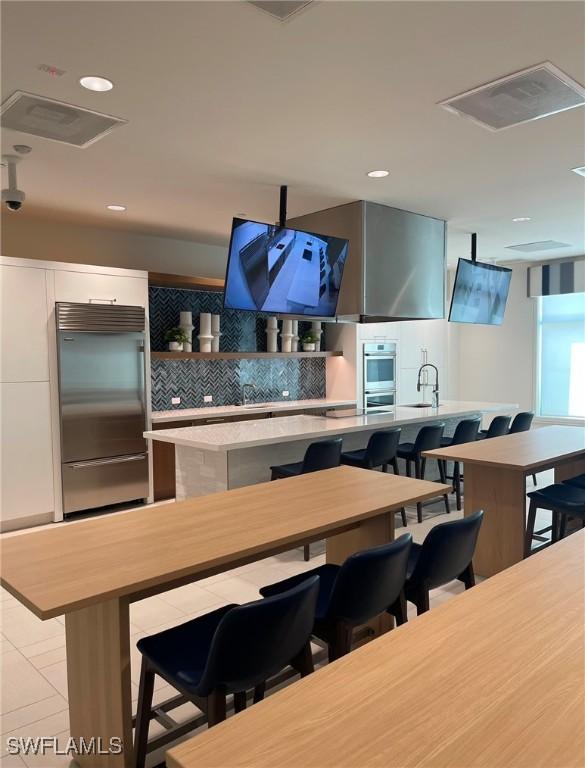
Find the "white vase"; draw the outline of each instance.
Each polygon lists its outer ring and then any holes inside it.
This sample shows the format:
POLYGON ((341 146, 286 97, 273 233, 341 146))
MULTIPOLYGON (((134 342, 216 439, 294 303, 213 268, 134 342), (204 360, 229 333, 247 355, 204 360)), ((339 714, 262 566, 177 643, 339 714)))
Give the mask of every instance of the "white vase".
POLYGON ((322 330, 322 325, 321 321, 312 321, 312 333, 319 338, 315 344, 315 350, 320 352, 321 346, 321 339, 323 331, 322 330))
POLYGON ((277 340, 278 334, 277 317, 269 317, 267 320, 266 334, 267 336, 267 352, 278 352, 278 345, 277 340))
POLYGON ((293 337, 291 341, 291 352, 298 352, 299 337, 298 332, 298 320, 292 320, 292 329, 293 337))
POLYGON ((207 334, 199 334, 197 338, 198 338, 199 342, 199 351, 203 353, 208 353, 212 352, 212 345, 213 337, 211 334, 205 335, 207 334))
POLYGON ((288 319, 284 319, 282 328, 281 337, 281 348, 283 353, 290 353, 292 350, 292 341, 294 337, 292 330, 292 320, 288 319))
POLYGON ((316 344, 314 343, 303 343, 303 351, 308 352, 312 352, 316 351, 316 344))
POLYGON ((183 330, 189 340, 183 343, 183 351, 188 352, 192 352, 192 336, 194 328, 192 321, 192 312, 188 311, 181 311, 180 314, 179 327, 183 330))
POLYGON ((213 334, 211 345, 211 351, 214 352, 219 352, 220 346, 220 338, 222 334, 219 332, 213 334))
POLYGON ((183 351, 183 342, 171 341, 169 342, 168 343, 168 347, 169 351, 183 351))
POLYGON ((220 314, 213 314, 211 318, 211 333, 213 337, 212 342, 212 352, 219 352, 220 340, 221 335, 220 328, 220 314))

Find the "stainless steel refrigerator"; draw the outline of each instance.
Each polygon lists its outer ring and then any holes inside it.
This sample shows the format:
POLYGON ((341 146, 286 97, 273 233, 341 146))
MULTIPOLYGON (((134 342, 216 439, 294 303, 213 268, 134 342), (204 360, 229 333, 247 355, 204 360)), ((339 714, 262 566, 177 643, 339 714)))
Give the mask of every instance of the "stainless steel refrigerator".
POLYGON ((145 369, 145 308, 132 306, 67 303, 56 303, 59 385, 63 507, 64 514, 145 498, 148 494, 148 458, 146 441, 142 436, 146 426, 145 369))

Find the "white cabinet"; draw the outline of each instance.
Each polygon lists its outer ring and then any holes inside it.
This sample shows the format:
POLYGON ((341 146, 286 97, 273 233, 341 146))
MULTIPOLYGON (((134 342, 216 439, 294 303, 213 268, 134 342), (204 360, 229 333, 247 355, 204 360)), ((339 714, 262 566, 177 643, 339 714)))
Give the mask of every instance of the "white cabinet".
POLYGON ((422 393, 416 391, 418 368, 410 368, 400 369, 399 375, 398 390, 398 403, 402 405, 406 405, 422 401, 422 393))
POLYGON ((42 269, 0 265, 1 300, 0 305, 1 343, 1 381, 6 382, 19 382, 49 381, 48 352, 46 280, 46 271, 42 269))
POLYGON ((439 370, 440 397, 444 399, 447 388, 446 374, 448 367, 448 332, 447 320, 429 320, 405 321, 400 324, 400 344, 398 357, 399 375, 398 400, 399 404, 406 404, 421 401, 423 397, 429 401, 431 396, 431 389, 435 381, 435 373, 430 369, 424 369, 420 380, 425 387, 420 393, 416 391, 417 376, 420 366, 426 363, 435 365, 439 370))
POLYGON ((55 301, 60 302, 93 303, 129 305, 146 307, 148 302, 148 287, 146 279, 97 273, 85 272, 63 271, 55 271, 55 301))
POLYGON ((1 477, 1 520, 3 528, 20 527, 13 522, 26 517, 41 523, 43 515, 52 517, 54 509, 54 496, 49 382, 28 382, 24 383, 0 383, 2 448, 1 477))
POLYGON ((424 356, 423 352, 426 342, 426 321, 415 320, 401 322, 400 335, 399 364, 400 368, 408 368, 406 369, 418 368, 424 363, 424 356))

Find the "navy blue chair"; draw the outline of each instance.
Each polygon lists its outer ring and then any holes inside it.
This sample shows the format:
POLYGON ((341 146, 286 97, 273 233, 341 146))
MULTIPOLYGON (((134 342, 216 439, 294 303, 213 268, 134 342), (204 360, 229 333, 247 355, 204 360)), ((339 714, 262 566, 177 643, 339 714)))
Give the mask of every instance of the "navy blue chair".
POLYGON ((575 477, 569 478, 563 481, 564 484, 572 486, 583 489, 585 489, 585 473, 575 477))
MULTIPOLYGON (((412 477, 411 468, 414 463, 415 478, 424 479, 427 459, 421 456, 421 452, 439 448, 445 425, 443 421, 435 424, 422 427, 419 431, 413 443, 403 443, 398 445, 397 455, 406 461, 406 475, 412 477)), ((441 482, 446 483, 444 462, 438 461, 439 471, 441 482)), ((418 502, 417 507, 417 521, 422 523, 422 502, 418 502)), ((446 512, 450 513, 448 494, 443 494, 446 512)))
POLYGON ((412 538, 410 534, 404 534, 394 542, 353 554, 341 565, 328 564, 260 589, 260 593, 268 598, 301 583, 307 576, 319 578, 319 592, 313 634, 328 643, 329 660, 333 661, 351 651, 353 629, 387 610, 395 616, 398 625, 403 624, 407 619, 403 589, 412 538))
POLYGON ((491 422, 489 428, 486 430, 480 430, 476 439, 490 439, 496 437, 507 435, 509 432, 511 416, 495 416, 491 422))
POLYGON ((416 605, 418 615, 429 610, 429 591, 457 579, 462 581, 467 589, 475 585, 475 580, 472 561, 484 511, 479 511, 462 519, 437 525, 430 530, 422 545, 413 544, 410 552, 405 589, 406 599, 416 605))
POLYGON ((525 537, 524 556, 527 557, 564 537, 566 530, 567 518, 572 517, 580 519, 585 528, 585 488, 569 483, 554 484, 527 494, 530 501, 525 537), (551 510, 552 516, 551 525, 535 531, 536 514, 538 509, 551 510), (532 544, 533 538, 546 543, 533 549, 532 544), (550 531, 550 540, 547 540, 541 535, 550 531))
MULTIPOLYGON (((375 469, 382 466, 382 472, 387 472, 390 464, 393 468, 394 474, 398 475, 399 471, 397 459, 397 452, 401 431, 400 427, 375 432, 369 437, 367 448, 341 453, 341 464, 367 469, 375 469)), ((403 526, 406 527, 407 523, 405 509, 401 508, 401 513, 403 526)))
POLYGON ((310 640, 319 590, 319 579, 315 576, 272 598, 241 605, 228 605, 178 626, 139 640, 137 646, 142 658, 135 740, 135 764, 137 768, 144 768, 147 746, 149 721, 153 718, 152 703, 155 673, 159 675, 205 713, 210 727, 226 719, 226 696, 233 693, 235 712, 241 711, 246 705, 246 690, 254 689, 254 702, 263 699, 266 680, 290 664, 304 676, 313 671, 310 640))
MULTIPOLYGON (((481 423, 481 417, 474 417, 474 418, 462 420, 457 425, 452 437, 442 437, 440 443, 442 448, 476 441, 481 423)), ((460 462, 454 462, 454 469, 452 479, 447 474, 446 462, 444 462, 444 469, 445 477, 453 480, 454 491, 456 496, 456 504, 457 510, 461 510, 461 481, 460 462)))

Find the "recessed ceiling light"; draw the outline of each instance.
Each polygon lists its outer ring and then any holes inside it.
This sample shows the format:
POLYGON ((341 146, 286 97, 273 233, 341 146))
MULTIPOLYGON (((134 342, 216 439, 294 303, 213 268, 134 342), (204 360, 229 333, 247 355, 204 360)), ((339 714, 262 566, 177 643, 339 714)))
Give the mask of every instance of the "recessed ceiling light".
POLYGON ((571 169, 573 172, 584 177, 585 177, 585 166, 581 167, 578 167, 571 169))
POLYGON ((89 90, 96 92, 103 92, 111 90, 114 87, 113 82, 105 78, 97 76, 84 76, 79 81, 81 86, 89 90))
POLYGON ((110 204, 105 207, 109 210, 116 212, 123 212, 127 210, 126 206, 121 205, 117 204, 110 204))
POLYGON ((514 222, 527 222, 532 220, 531 217, 516 217, 511 220, 514 222))
POLYGON ((383 178, 388 176, 390 171, 386 170, 373 170, 369 172, 368 171, 367 176, 371 178, 383 178))

